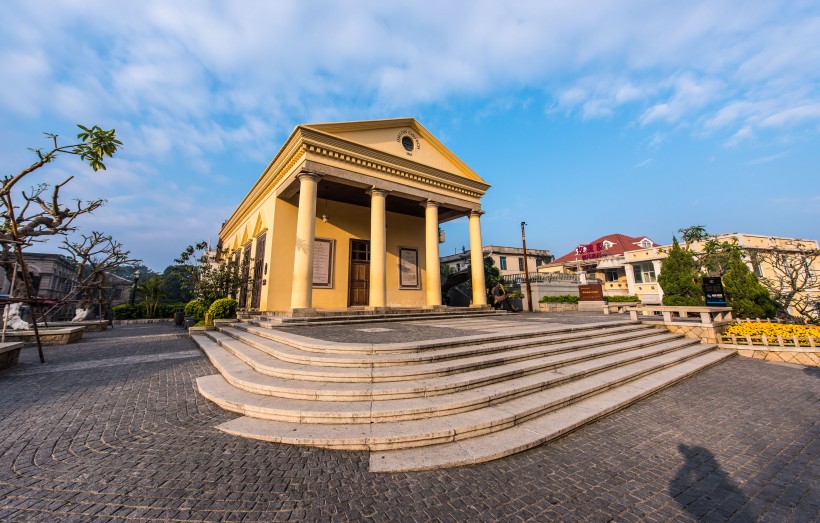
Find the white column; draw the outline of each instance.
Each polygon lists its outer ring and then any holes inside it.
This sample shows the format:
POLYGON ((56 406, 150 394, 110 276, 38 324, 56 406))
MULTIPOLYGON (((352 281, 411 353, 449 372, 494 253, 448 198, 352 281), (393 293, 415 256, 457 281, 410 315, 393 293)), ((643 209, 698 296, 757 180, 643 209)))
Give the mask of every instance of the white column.
POLYGON ((369 308, 384 308, 386 304, 386 210, 385 210, 387 191, 373 188, 370 192, 371 198, 371 223, 370 246, 370 279, 369 308))
POLYGON ((486 295, 483 256, 480 221, 480 216, 485 212, 478 210, 470 212, 469 219, 470 250, 471 252, 471 269, 473 296, 472 307, 481 307, 486 305, 486 295))
POLYGON ((636 284, 634 276, 634 268, 632 264, 628 263, 624 265, 626 279, 627 277, 628 293, 630 295, 636 295, 636 284))
POLYGON ((439 236, 438 203, 428 200, 425 204, 425 237, 426 241, 425 245, 426 263, 426 306, 431 307, 441 305, 441 282, 440 273, 439 236))
POLYGON ((320 175, 304 172, 297 175, 300 183, 300 189, 297 220, 291 303, 291 309, 310 309, 312 305, 312 291, 316 206, 317 186, 320 179, 320 175))

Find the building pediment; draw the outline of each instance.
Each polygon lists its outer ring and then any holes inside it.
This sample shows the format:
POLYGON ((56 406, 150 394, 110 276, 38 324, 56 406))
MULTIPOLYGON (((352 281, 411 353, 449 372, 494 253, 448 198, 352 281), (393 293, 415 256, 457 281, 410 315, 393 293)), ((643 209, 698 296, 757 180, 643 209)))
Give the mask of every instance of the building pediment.
POLYGON ((347 142, 385 153, 399 160, 407 161, 440 171, 478 182, 485 183, 480 177, 426 129, 413 118, 392 119, 303 125, 299 128, 314 130, 347 142))

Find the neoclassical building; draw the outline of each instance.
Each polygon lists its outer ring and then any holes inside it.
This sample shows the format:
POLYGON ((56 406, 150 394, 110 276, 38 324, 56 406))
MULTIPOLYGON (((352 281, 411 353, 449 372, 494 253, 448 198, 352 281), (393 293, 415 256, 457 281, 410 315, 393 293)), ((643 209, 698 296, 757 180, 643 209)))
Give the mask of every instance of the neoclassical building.
POLYGON ((252 284, 239 294, 240 307, 250 310, 289 312, 293 314, 309 314, 317 309, 364 307, 376 310, 393 307, 441 307, 439 259, 439 223, 463 217, 468 217, 473 274, 473 306, 485 306, 480 218, 482 214, 480 200, 490 186, 413 118, 298 125, 220 231, 220 243, 252 277, 252 284))

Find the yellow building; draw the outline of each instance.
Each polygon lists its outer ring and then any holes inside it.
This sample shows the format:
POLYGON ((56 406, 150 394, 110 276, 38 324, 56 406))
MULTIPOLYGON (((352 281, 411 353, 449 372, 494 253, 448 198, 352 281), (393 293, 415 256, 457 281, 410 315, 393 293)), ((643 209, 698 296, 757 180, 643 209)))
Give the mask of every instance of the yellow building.
MULTIPOLYGON (((751 270, 760 278, 775 280, 782 278, 785 270, 795 275, 805 271, 802 275, 810 281, 807 298, 813 301, 820 301, 820 258, 801 258, 801 253, 818 249, 818 241, 738 233, 729 233, 716 236, 718 241, 733 241, 748 254, 747 262, 751 270), (779 258, 772 258, 774 253, 778 254, 779 258)), ((630 251, 625 253, 625 265, 629 293, 639 296, 644 303, 660 303, 664 293, 657 282, 657 276, 660 272, 661 264, 672 245, 630 251)), ((695 252, 699 252, 703 246, 696 242, 689 247, 695 252)), ((798 315, 793 309, 790 314, 798 315)))
POLYGON ((229 219, 224 224, 219 235, 222 249, 232 253, 252 278, 252 284, 240 293, 240 309, 267 311, 285 311, 292 314, 310 314, 317 309, 364 307, 376 310, 392 307, 441 307, 439 260, 439 223, 469 216, 470 250, 473 260, 474 306, 485 306, 480 219, 482 213, 480 199, 490 186, 413 118, 397 119, 298 125, 229 219))

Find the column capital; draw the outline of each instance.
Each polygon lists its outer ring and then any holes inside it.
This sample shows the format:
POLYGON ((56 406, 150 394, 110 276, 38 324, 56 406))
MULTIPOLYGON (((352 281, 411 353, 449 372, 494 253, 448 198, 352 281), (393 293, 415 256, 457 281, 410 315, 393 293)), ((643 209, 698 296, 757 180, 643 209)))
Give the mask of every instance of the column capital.
POLYGON ((426 200, 422 202, 421 201, 420 206, 427 208, 434 207, 438 208, 442 205, 438 202, 431 200, 426 200))
POLYGON ((370 188, 370 189, 366 191, 366 195, 367 194, 371 196, 377 196, 386 197, 389 193, 390 191, 373 187, 370 188))
POLYGON ((475 216, 479 217, 484 214, 486 212, 480 209, 476 209, 474 210, 470 210, 469 215, 471 216, 469 217, 475 216))
POLYGON ((312 172, 304 171, 300 171, 296 176, 301 182, 303 178, 307 180, 313 181, 318 183, 321 179, 321 175, 312 172))

